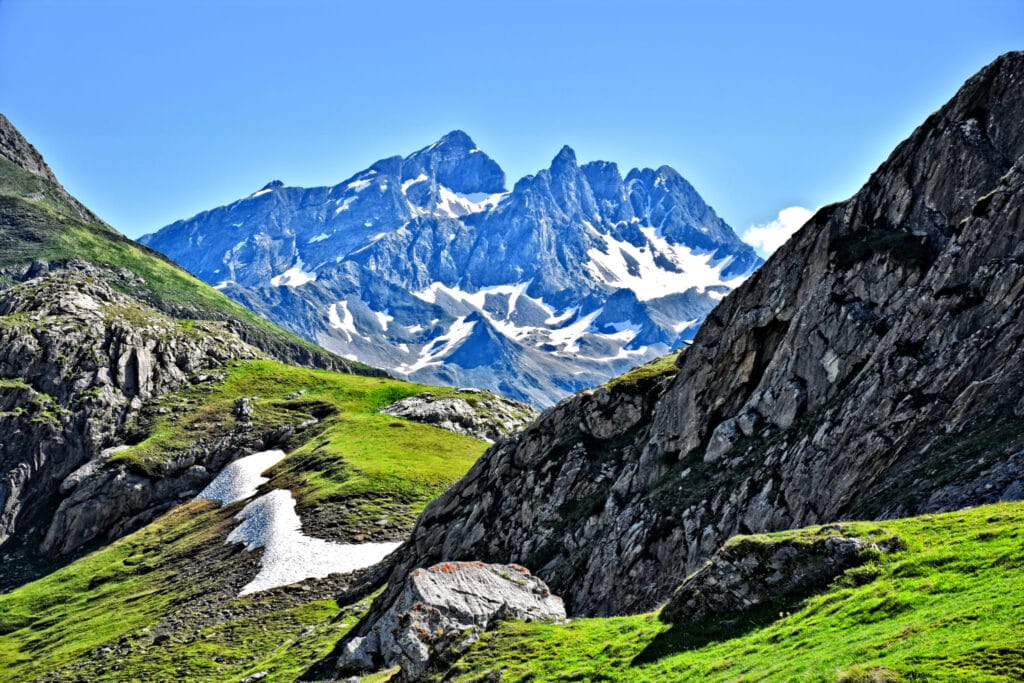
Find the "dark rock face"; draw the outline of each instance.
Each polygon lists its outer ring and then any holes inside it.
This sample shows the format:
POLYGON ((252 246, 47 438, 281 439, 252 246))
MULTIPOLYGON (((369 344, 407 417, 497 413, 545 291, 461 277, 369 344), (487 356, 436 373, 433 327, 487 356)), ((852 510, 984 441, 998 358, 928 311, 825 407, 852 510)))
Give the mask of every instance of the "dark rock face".
MULTIPOLYGON (((707 318, 669 387, 625 386, 581 394, 558 404, 522 433, 488 451, 467 476, 425 509, 408 543, 400 549, 389 581, 393 587, 414 568, 459 559, 520 563, 535 570, 565 601, 571 615, 604 615, 642 611, 659 605, 731 535, 797 527, 846 518, 882 518, 981 503, 1022 494, 1024 378, 1024 53, 1008 53, 968 81, 955 97, 900 145, 853 199, 820 210, 811 221, 707 318)), ((390 588, 378 601, 366 625, 393 602, 397 588, 390 588)))
POLYGON ((106 511, 103 524, 89 533, 72 533, 54 512, 67 476, 100 455, 102 450, 117 444, 123 428, 151 398, 183 386, 209 379, 231 359, 257 358, 261 355, 225 328, 213 323, 195 323, 191 330, 109 287, 98 269, 83 263, 76 269, 52 272, 0 291, 0 531, 0 544, 33 527, 38 532, 48 529, 44 552, 66 552, 124 520, 116 514, 120 504, 110 499, 93 501, 106 511))
POLYGON ((273 182, 249 197, 168 226, 142 239, 245 305, 330 350, 420 381, 485 388, 541 407, 665 353, 691 338, 708 310, 762 261, 672 168, 633 170, 623 179, 614 163, 594 162, 580 166, 573 151, 565 146, 546 169, 520 180, 506 192, 504 172, 463 133, 458 130, 410 156, 385 159, 332 188, 289 188, 273 182))

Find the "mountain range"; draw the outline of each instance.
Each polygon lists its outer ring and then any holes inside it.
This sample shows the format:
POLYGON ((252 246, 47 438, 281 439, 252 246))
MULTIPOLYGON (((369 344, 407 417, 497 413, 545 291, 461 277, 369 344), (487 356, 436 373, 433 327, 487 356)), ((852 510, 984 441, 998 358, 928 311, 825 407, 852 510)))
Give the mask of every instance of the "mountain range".
POLYGON ((480 386, 542 407, 672 350, 692 338, 706 314, 762 261, 673 168, 633 169, 623 178, 614 162, 579 163, 571 148, 563 147, 548 168, 519 180, 509 192, 503 170, 462 131, 454 131, 409 156, 385 158, 333 187, 297 188, 274 181, 246 198, 174 223, 140 239, 226 294, 286 328, 334 352, 415 380, 457 386, 480 386))
MULTIPOLYGON (((849 200, 824 207, 708 314, 689 345, 560 401, 542 413, 489 392, 412 383, 332 354, 277 327, 147 247, 124 237, 68 193, 35 149, 0 115, 0 679, 20 682, 223 681, 658 681, 815 680, 848 683, 911 681, 1018 681, 1024 677, 1024 420, 1024 52, 1013 52, 985 67, 908 137, 849 200)), ((315 273, 304 264, 267 277, 298 281, 315 273)), ((484 162, 471 182, 494 182, 484 162)))

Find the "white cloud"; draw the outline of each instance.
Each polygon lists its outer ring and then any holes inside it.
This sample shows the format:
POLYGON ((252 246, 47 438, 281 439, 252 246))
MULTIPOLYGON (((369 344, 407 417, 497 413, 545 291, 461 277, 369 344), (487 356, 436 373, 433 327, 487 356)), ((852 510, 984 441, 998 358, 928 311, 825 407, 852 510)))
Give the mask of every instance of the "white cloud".
POLYGON ((755 248, 761 255, 766 257, 775 251, 813 215, 814 211, 800 206, 792 206, 780 210, 776 219, 766 224, 750 226, 741 236, 743 240, 755 248))

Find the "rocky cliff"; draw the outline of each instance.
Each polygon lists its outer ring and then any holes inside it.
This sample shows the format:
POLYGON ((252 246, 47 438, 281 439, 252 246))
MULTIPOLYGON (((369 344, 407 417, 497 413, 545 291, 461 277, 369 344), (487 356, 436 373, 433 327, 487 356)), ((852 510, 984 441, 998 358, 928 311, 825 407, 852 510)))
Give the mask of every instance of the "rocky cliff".
POLYGON ((606 615, 653 609, 732 534, 782 529, 844 518, 878 518, 939 510, 1022 496, 1024 396, 1024 53, 1009 53, 984 69, 900 145, 853 198, 820 210, 782 249, 710 314, 671 378, 643 378, 580 394, 558 404, 517 437, 491 448, 466 477, 427 508, 406 545, 398 551, 388 585, 361 631, 388 608, 409 571, 444 559, 525 564, 562 596, 571 615, 606 615))
MULTIPOLYGON (((82 261, 77 267, 37 277, 0 291, 0 430, 0 545, 19 531, 36 527, 37 532, 49 527, 62 482, 71 473, 124 438, 124 428, 150 399, 188 384, 210 379, 230 359, 259 357, 259 353, 222 326, 211 323, 187 324, 167 317, 114 290, 105 282, 99 270, 82 261)), ((66 538, 62 528, 48 532, 55 539, 44 545, 44 551, 58 544, 64 551, 76 549, 89 538, 66 538)), ((97 502, 111 508, 114 501, 101 499, 97 502)), ((123 521, 115 516, 107 521, 123 521)))

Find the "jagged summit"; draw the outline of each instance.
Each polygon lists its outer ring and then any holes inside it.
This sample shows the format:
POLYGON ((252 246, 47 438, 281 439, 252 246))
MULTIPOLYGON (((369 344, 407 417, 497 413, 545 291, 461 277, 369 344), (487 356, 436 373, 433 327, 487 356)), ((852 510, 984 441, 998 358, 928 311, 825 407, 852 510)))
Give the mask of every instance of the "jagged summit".
POLYGON ((552 168, 563 165, 577 165, 577 158, 574 150, 568 145, 563 145, 556 156, 552 159, 552 168))
POLYGON ((441 148, 449 148, 469 152, 477 150, 477 146, 472 139, 466 132, 456 129, 444 135, 435 143, 430 147, 441 148))
POLYGON ((402 182, 414 182, 421 178, 445 187, 454 192, 466 194, 492 194, 505 192, 505 174, 499 165, 478 148, 468 134, 456 129, 431 145, 415 152, 402 161, 402 182))
POLYGON ((596 161, 580 166, 572 149, 565 145, 547 168, 518 181, 509 193, 503 170, 458 129, 407 156, 386 158, 332 187, 291 189, 271 202, 239 202, 175 223, 141 239, 235 298, 331 349, 421 380, 488 388, 543 406, 690 340, 704 315, 761 261, 680 175, 664 169, 632 171, 624 180, 614 162, 596 161), (622 292, 631 292, 633 305, 621 305, 622 292))

